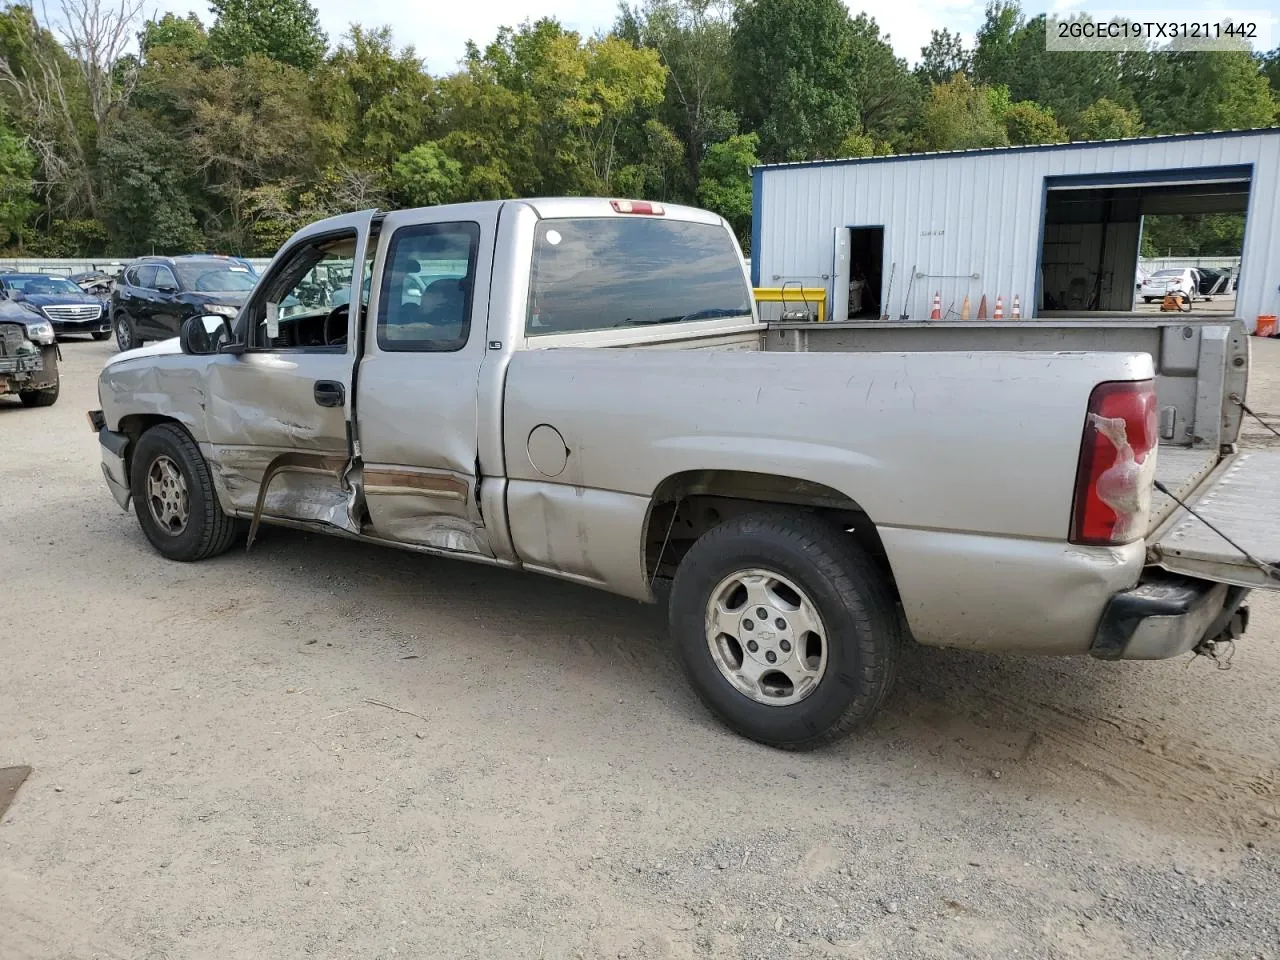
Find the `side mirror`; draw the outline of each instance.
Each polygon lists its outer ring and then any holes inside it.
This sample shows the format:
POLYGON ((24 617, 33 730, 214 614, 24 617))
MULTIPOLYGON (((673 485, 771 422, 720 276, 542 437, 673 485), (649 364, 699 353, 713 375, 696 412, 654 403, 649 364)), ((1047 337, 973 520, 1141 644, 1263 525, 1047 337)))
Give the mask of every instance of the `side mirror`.
POLYGON ((182 325, 179 335, 180 347, 183 353, 191 355, 210 355, 225 351, 222 349, 232 341, 232 332, 230 322, 226 317, 219 315, 202 315, 188 318, 182 325))
POLYGON ((177 287, 170 284, 163 284, 156 287, 157 292, 164 294, 172 294, 177 292, 177 287))

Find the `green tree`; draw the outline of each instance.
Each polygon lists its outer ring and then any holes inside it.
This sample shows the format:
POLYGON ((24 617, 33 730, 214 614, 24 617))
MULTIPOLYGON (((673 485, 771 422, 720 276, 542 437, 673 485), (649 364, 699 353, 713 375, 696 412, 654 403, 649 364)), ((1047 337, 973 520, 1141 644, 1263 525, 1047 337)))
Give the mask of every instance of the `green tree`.
POLYGON ((1015 4, 1003 3, 990 6, 974 54, 974 77, 982 84, 1008 86, 1012 102, 1031 101, 1050 111, 1059 122, 1071 128, 1080 111, 1097 100, 1105 97, 1127 108, 1134 107, 1133 74, 1142 69, 1142 54, 1124 54, 1106 51, 1089 51, 1067 54, 1046 50, 1046 18, 1042 14, 1025 21, 1015 4))
POLYGON ((687 192, 688 177, 685 168, 685 145, 677 135, 658 118, 649 118, 634 131, 628 130, 619 152, 626 159, 614 179, 615 191, 630 197, 663 200, 687 201, 693 198, 687 192))
MULTIPOLYGON (((635 45, 656 49, 667 72, 664 100, 654 117, 674 132, 680 143, 690 198, 696 189, 700 165, 708 147, 737 131, 737 118, 732 108, 731 4, 726 0, 646 0, 641 4, 623 7, 615 31, 619 38, 635 45)), ((636 147, 643 150, 643 141, 659 148, 663 156, 671 157, 672 151, 661 134, 647 127, 636 147)), ((662 175, 664 189, 676 188, 668 173, 662 175)))
MULTIPOLYGON (((1260 73, 1268 79, 1270 88, 1274 97, 1280 100, 1280 45, 1268 52, 1256 54, 1260 73)), ((1280 112, 1276 118, 1280 123, 1280 112)))
POLYGON ((123 54, 131 39, 128 6, 102 8, 68 0, 63 7, 64 18, 57 38, 28 6, 14 5, 0 11, 0 84, 9 112, 39 162, 36 180, 40 184, 46 220, 61 219, 67 223, 98 217, 99 188, 93 171, 98 142, 108 134, 128 104, 137 72, 123 54))
POLYGON ((1073 129, 1073 135, 1075 140, 1092 140, 1119 139, 1138 136, 1143 132, 1141 118, 1136 110, 1128 110, 1106 98, 1102 98, 1080 112, 1073 129))
POLYGON ((223 62, 239 64, 252 54, 260 54, 278 62, 306 71, 314 70, 324 58, 328 43, 327 35, 321 30, 317 11, 308 0, 210 0, 210 8, 216 17, 208 35, 210 50, 223 62))
POLYGON ((461 164, 449 156, 438 143, 429 141, 415 146, 396 161, 392 169, 392 185, 398 199, 409 206, 427 206, 448 203, 463 197, 465 192, 461 164))
POLYGON ((164 46, 178 49, 193 57, 204 53, 208 46, 208 37, 203 24, 194 13, 189 13, 185 18, 169 12, 157 19, 148 20, 139 35, 139 50, 144 60, 149 52, 154 48, 164 46))
POLYGON ((160 128, 142 113, 136 111, 127 115, 123 122, 101 146, 97 170, 103 187, 102 216, 108 240, 113 249, 123 252, 176 253, 200 246, 200 233, 188 192, 188 181, 193 173, 182 144, 171 132, 160 128))
POLYGON ((949 150, 1008 145, 1009 141, 1004 125, 996 113, 997 105, 1007 97, 1007 91, 1002 91, 993 96, 990 88, 975 85, 962 74, 957 74, 949 81, 932 87, 922 109, 917 141, 922 150, 949 150))
POLYGON ((1139 104, 1149 132, 1161 134, 1269 126, 1276 120, 1277 104, 1266 76, 1246 49, 1231 51, 1202 51, 1181 49, 1176 43, 1149 55, 1147 68, 1136 85, 1139 104))
POLYGON ((350 131, 346 149, 351 157, 374 168, 387 169, 404 153, 427 138, 436 109, 434 84, 413 48, 395 49, 388 26, 372 31, 354 24, 328 63, 319 84, 341 121, 350 131))
POLYGON ((335 164, 344 138, 343 127, 325 119, 317 102, 323 96, 299 69, 258 54, 249 54, 243 64, 191 71, 189 62, 177 57, 156 69, 168 92, 183 148, 195 161, 197 177, 207 198, 208 219, 204 233, 226 247, 243 252, 272 248, 254 234, 254 222, 263 209, 261 189, 273 185, 284 195, 317 180, 335 164))
POLYGON ((1241 213, 1223 214, 1181 214, 1145 216, 1142 223, 1142 257, 1186 257, 1239 256, 1243 245, 1245 218, 1241 213))
POLYGON ((1050 110, 1030 101, 1019 101, 1009 105, 1002 117, 1009 144, 1018 145, 1056 143, 1066 142, 1069 138, 1067 132, 1057 121, 1050 110))
POLYGON ((945 29, 932 31, 929 45, 921 49, 921 58, 914 71, 920 81, 929 85, 945 82, 957 73, 968 75, 972 72, 973 54, 964 48, 961 36, 945 29))
MULTIPOLYGON (((506 115, 484 117, 486 127, 518 125, 523 148, 543 189, 566 193, 609 192, 615 171, 624 164, 618 152, 618 136, 625 124, 662 102, 666 76, 656 50, 638 49, 616 37, 599 37, 583 42, 577 33, 566 30, 555 20, 545 19, 515 29, 503 28, 482 55, 473 49, 467 59, 470 86, 496 83, 504 92, 493 101, 506 115)), ((464 119, 449 132, 467 134, 466 147, 470 152, 484 146, 464 119)), ((444 138, 441 144, 455 157, 460 138, 444 138)), ((527 169, 519 180, 528 180, 527 169)))
POLYGON ((857 158, 862 157, 888 155, 893 152, 892 145, 886 141, 880 141, 860 130, 849 133, 842 141, 838 149, 838 156, 842 158, 857 158))
POLYGON ((698 193, 698 202, 704 207, 723 216, 734 229, 744 249, 749 249, 749 243, 752 208, 752 188, 751 169, 761 163, 756 153, 760 138, 754 133, 733 136, 709 148, 701 165, 698 193))
POLYGON ((859 127, 874 137, 892 141, 901 140, 919 111, 923 93, 920 83, 909 69, 905 61, 894 54, 887 36, 882 36, 875 20, 861 13, 850 24, 850 67, 853 71, 859 111, 859 127))
POLYGON ((17 248, 21 250, 27 222, 37 208, 32 198, 34 188, 33 175, 37 161, 27 148, 22 137, 15 132, 0 115, 0 232, 3 236, 2 246, 16 240, 17 248))
POLYGON ((832 157, 846 133, 859 127, 861 106, 857 86, 859 72, 853 60, 852 22, 842 0, 744 0, 735 11, 732 44, 735 94, 739 113, 748 128, 759 133, 761 156, 770 161, 832 157))
POLYGON ((978 83, 1011 87, 1015 84, 1019 47, 1019 35, 1024 23, 1021 7, 1015 0, 989 0, 985 12, 984 22, 977 32, 972 61, 973 74, 978 83))

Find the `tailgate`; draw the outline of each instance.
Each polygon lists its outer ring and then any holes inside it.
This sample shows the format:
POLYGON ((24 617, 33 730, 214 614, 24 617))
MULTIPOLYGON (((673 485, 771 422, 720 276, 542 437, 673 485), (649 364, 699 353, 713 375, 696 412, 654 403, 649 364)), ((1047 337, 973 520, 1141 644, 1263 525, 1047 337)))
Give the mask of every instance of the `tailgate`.
MULTIPOLYGON (((1250 449, 1225 458, 1185 502, 1202 517, 1263 564, 1280 565, 1280 449, 1250 449)), ((1179 505, 1146 541, 1152 562, 1169 571, 1207 580, 1248 587, 1280 590, 1280 572, 1269 576, 1205 523, 1179 505)))

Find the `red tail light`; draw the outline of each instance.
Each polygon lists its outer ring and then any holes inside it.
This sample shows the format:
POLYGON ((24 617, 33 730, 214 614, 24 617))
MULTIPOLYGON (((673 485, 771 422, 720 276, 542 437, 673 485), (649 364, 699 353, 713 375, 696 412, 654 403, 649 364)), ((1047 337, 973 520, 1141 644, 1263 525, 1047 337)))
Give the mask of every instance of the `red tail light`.
POLYGON ((1153 381, 1104 382, 1093 389, 1089 400, 1077 473, 1070 537, 1072 543, 1084 545, 1110 545, 1130 542, 1143 536, 1149 515, 1158 441, 1158 413, 1153 381))

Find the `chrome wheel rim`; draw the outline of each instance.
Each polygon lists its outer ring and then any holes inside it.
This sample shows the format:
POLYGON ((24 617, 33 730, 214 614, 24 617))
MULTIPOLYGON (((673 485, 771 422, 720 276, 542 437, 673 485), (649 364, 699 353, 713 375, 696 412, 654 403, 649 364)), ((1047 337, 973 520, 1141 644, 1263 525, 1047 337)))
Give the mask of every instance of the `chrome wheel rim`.
POLYGON ((814 692, 827 672, 829 643, 825 627, 811 598, 791 580, 771 570, 754 568, 738 571, 724 578, 710 594, 706 611, 706 636, 710 655, 722 675, 736 690, 758 703, 773 706, 787 706, 803 700, 814 692))
POLYGON ((118 347, 122 350, 129 350, 131 337, 128 322, 124 317, 117 318, 115 331, 118 347))
POLYGON ((172 536, 179 536, 186 528, 190 513, 189 498, 185 478, 172 459, 162 454, 153 460, 147 474, 146 483, 147 502, 152 517, 161 530, 172 536))

